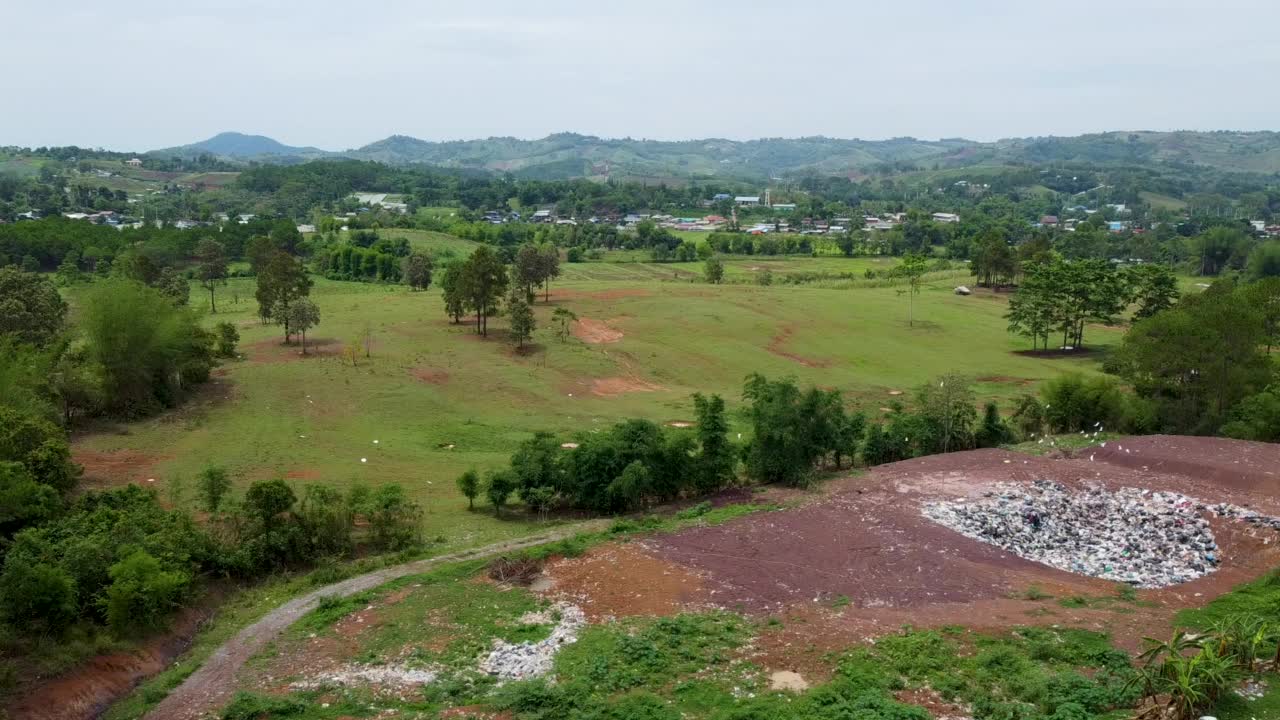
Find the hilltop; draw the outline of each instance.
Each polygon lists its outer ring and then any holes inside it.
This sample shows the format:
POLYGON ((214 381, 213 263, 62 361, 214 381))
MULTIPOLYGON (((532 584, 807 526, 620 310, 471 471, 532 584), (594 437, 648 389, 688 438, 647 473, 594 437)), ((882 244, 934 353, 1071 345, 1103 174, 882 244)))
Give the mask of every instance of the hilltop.
POLYGON ((908 137, 883 140, 838 139, 825 137, 771 138, 741 141, 718 138, 676 141, 625 138, 613 139, 564 132, 533 140, 505 137, 452 141, 430 141, 397 134, 352 150, 332 151, 287 145, 268 137, 227 132, 201 142, 152 152, 157 155, 187 155, 207 153, 235 161, 292 162, 321 157, 344 157, 398 165, 419 164, 510 173, 529 179, 690 177, 695 176, 757 178, 806 173, 855 176, 880 172, 1011 163, 1037 165, 1075 162, 1109 165, 1192 165, 1226 171, 1270 174, 1280 172, 1280 133, 1219 131, 1129 132, 1118 131, 1069 137, 1010 138, 988 143, 957 138, 922 140, 908 137))

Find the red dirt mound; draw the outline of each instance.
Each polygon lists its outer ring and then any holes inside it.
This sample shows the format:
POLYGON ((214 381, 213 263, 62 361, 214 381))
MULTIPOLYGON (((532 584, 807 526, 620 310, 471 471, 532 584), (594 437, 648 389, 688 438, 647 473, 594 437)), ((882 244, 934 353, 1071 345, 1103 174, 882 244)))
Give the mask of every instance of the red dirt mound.
POLYGON ((603 344, 619 342, 624 337, 623 333, 603 321, 586 318, 582 318, 575 323, 572 329, 574 336, 586 343, 595 344, 603 344))

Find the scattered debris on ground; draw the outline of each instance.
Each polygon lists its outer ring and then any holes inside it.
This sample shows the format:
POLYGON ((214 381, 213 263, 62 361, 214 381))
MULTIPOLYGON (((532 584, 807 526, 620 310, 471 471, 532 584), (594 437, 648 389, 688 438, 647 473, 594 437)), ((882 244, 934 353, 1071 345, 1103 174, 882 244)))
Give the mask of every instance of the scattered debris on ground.
POLYGON ((556 654, 562 646, 576 642, 579 632, 586 624, 585 614, 578 606, 565 603, 558 603, 549 610, 529 614, 521 618, 521 622, 527 624, 545 624, 551 621, 558 615, 559 620, 548 638, 535 642, 512 643, 496 639, 490 653, 480 664, 480 670, 503 680, 516 680, 542 676, 550 671, 556 654))
POLYGON ((1024 558, 1070 572, 1128 583, 1140 588, 1159 588, 1190 581, 1214 571, 1222 557, 1205 514, 1210 514, 1280 529, 1280 521, 1225 502, 1211 507, 1180 493, 1124 488, 1114 492, 1095 486, 1079 492, 1052 481, 1038 480, 1032 484, 1000 483, 978 498, 927 503, 922 507, 925 516, 962 534, 995 545, 1024 558))
POLYGON ((527 557, 512 557, 502 556, 492 561, 488 568, 488 577, 498 582, 524 586, 529 586, 536 578, 542 574, 543 566, 543 560, 527 557))
POLYGON ((431 683, 437 678, 438 672, 432 669, 422 668, 411 668, 400 665, 376 665, 350 664, 332 672, 293 683, 291 687, 298 689, 312 689, 329 686, 377 686, 387 688, 396 688, 417 686, 431 683))

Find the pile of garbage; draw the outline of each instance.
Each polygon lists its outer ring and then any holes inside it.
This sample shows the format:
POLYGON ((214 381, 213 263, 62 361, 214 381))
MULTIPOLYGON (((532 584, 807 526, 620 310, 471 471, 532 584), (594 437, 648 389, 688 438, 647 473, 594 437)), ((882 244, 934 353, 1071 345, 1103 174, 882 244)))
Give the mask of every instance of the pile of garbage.
POLYGON ((434 681, 438 675, 435 670, 426 668, 412 668, 400 665, 378 665, 352 664, 321 676, 293 683, 291 687, 299 689, 312 689, 330 686, 362 686, 369 685, 387 688, 401 688, 428 684, 434 681))
POLYGON ((1208 507, 1185 495, 1128 488, 1113 492, 1098 486, 1078 491, 1048 480, 1039 480, 1030 485, 1002 482, 978 498, 927 503, 922 509, 925 517, 967 536, 995 545, 1024 558, 1074 573, 1127 583, 1139 588, 1158 588, 1190 581, 1214 571, 1219 561, 1219 549, 1205 515, 1209 511, 1228 517, 1227 512, 1251 512, 1234 506, 1208 507))
POLYGON ((557 603, 551 610, 527 615, 520 620, 525 624, 544 624, 558 617, 556 624, 548 638, 535 642, 512 643, 495 639, 491 652, 480 663, 479 669, 502 680, 517 680, 545 675, 551 670, 555 656, 562 646, 576 642, 579 632, 586 624, 585 614, 578 606, 566 603, 557 603))

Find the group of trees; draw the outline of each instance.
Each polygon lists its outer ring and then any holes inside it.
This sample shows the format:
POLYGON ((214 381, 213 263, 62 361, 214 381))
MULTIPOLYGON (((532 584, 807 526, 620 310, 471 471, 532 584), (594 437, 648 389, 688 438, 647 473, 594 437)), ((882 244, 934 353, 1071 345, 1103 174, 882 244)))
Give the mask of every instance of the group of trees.
POLYGON ((1101 260, 1067 260, 1055 255, 1043 261, 1030 264, 1024 268, 1022 280, 1010 301, 1007 316, 1010 331, 1029 337, 1034 344, 1047 348, 1050 333, 1061 332, 1061 347, 1081 348, 1087 323, 1114 324, 1126 308, 1137 302, 1136 318, 1149 317, 1172 305, 1178 295, 1175 277, 1167 267, 1146 264, 1120 268, 1101 260))
POLYGON ((1130 383, 1139 397, 1150 403, 1155 426, 1162 431, 1205 434, 1220 432, 1249 439, 1268 440, 1280 439, 1280 428, 1267 419, 1272 405, 1267 387, 1276 380, 1275 367, 1270 350, 1280 343, 1280 279, 1272 278, 1248 284, 1220 279, 1202 293, 1183 296, 1175 305, 1136 322, 1107 363, 1107 368, 1130 383))
POLYGON ((681 497, 692 497, 720 490, 733 481, 738 451, 729 439, 724 402, 719 396, 694 396, 695 418, 694 429, 664 428, 646 420, 628 420, 602 432, 582 436, 576 443, 561 444, 551 433, 539 433, 521 444, 511 457, 509 467, 492 471, 482 478, 472 470, 458 478, 459 490, 470 500, 484 495, 498 513, 514 493, 529 509, 542 513, 561 507, 611 513, 645 508, 681 497))
POLYGON ((284 568, 303 567, 321 560, 352 555, 358 540, 377 550, 395 550, 419 542, 421 511, 398 485, 354 488, 344 493, 322 483, 303 486, 301 499, 284 480, 255 481, 241 497, 228 497, 230 483, 224 471, 211 467, 202 473, 198 486, 200 505, 209 514, 207 522, 196 522, 188 499, 175 492, 166 508, 155 491, 134 485, 104 492, 90 492, 31 527, 11 536, 0 567, 0 618, 21 638, 58 635, 74 624, 108 627, 119 638, 161 627, 169 615, 193 596, 201 578, 228 575, 249 579, 284 568))
POLYGON ((907 413, 899 404, 883 423, 869 423, 862 413, 849 410, 839 391, 798 387, 793 378, 771 380, 755 373, 745 380, 743 395, 748 404, 743 412, 750 434, 745 444, 729 440, 729 421, 724 401, 718 396, 694 395, 695 421, 692 428, 664 428, 646 420, 633 419, 563 444, 551 433, 540 432, 519 446, 507 466, 484 475, 469 470, 457 479, 459 491, 471 501, 485 497, 499 514, 514 494, 531 510, 542 514, 559 507, 603 513, 615 513, 647 508, 661 502, 710 494, 737 483, 740 471, 751 482, 806 486, 822 471, 858 462, 877 464, 933 453, 1001 445, 1018 439, 993 402, 987 405, 980 419, 969 379, 947 375, 919 389, 916 410, 907 413))
POLYGON ((465 260, 447 264, 440 282, 446 314, 457 324, 465 314, 474 313, 476 333, 487 336, 488 319, 501 310, 504 300, 511 320, 511 338, 521 346, 529 338, 537 325, 530 304, 536 300, 536 289, 544 288, 544 299, 549 301, 549 284, 560 272, 558 251, 554 246, 525 244, 516 252, 514 265, 508 269, 497 252, 487 246, 480 246, 465 260))

